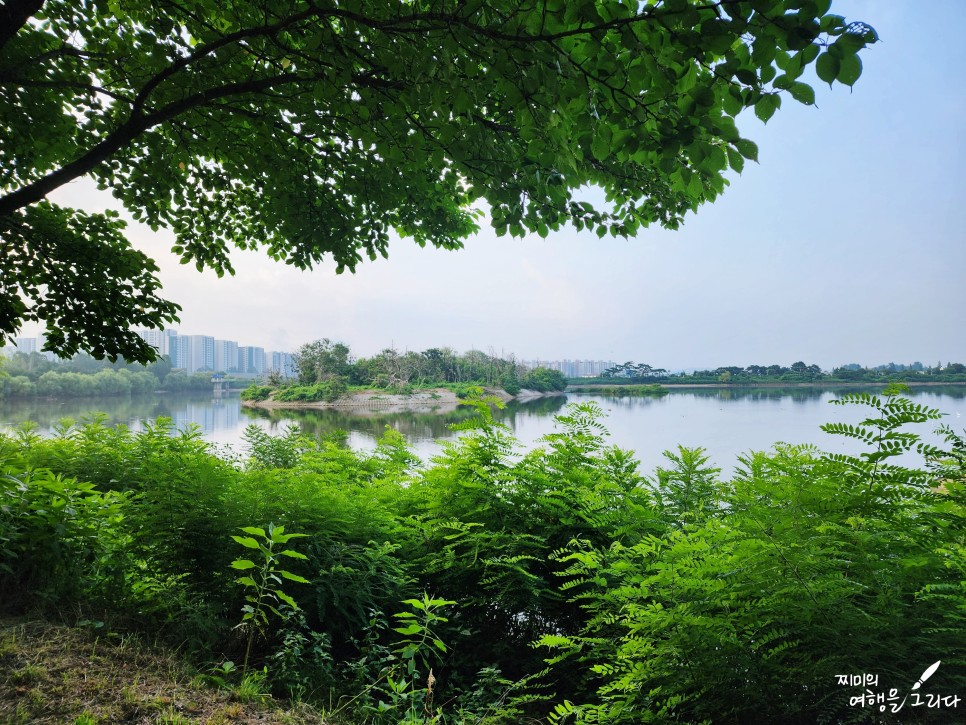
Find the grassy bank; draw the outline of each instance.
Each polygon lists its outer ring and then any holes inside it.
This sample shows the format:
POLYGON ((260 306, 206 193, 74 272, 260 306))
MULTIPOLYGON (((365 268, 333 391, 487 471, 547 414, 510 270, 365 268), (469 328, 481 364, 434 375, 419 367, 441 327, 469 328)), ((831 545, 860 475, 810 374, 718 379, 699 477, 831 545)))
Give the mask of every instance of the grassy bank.
POLYGON ((31 723, 40 724, 108 725, 119 722, 142 723, 227 725, 231 723, 261 723, 265 725, 299 725, 324 722, 313 709, 305 705, 282 707, 267 694, 267 683, 255 677, 233 686, 222 676, 188 667, 180 656, 168 650, 155 647, 135 636, 109 631, 101 621, 74 628, 34 619, 0 619, 0 721, 14 725, 31 723))

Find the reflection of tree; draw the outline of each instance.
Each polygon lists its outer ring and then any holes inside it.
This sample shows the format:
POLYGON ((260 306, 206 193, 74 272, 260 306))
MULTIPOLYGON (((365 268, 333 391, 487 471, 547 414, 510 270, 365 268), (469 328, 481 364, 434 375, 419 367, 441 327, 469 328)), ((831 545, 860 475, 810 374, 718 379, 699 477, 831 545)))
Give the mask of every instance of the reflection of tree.
POLYGON ((161 404, 161 396, 151 395, 150 396, 126 397, 67 398, 55 400, 33 398, 3 400, 1 408, 3 425, 13 426, 29 421, 35 422, 42 428, 48 428, 65 418, 71 418, 78 421, 84 417, 89 417, 96 413, 105 413, 108 417, 106 423, 110 425, 127 424, 134 419, 145 419, 168 415, 161 404))
POLYGON ((749 388, 736 387, 724 389, 710 387, 701 388, 671 389, 671 395, 680 394, 688 394, 698 398, 709 398, 733 400, 766 401, 775 401, 790 397, 798 402, 820 399, 823 395, 829 392, 840 393, 831 388, 817 387, 813 388, 789 387, 749 388))
POLYGON ((724 389, 711 387, 705 388, 693 388, 671 389, 670 395, 685 394, 692 395, 697 398, 709 398, 733 401, 775 401, 787 399, 800 403, 821 399, 825 395, 830 392, 837 396, 849 391, 855 392, 855 388, 842 389, 831 387, 792 387, 747 388, 735 387, 724 389))
POLYGON ((589 393, 575 394, 567 393, 572 396, 576 402, 592 400, 599 403, 606 408, 614 409, 619 408, 631 410, 650 406, 657 403, 663 402, 668 396, 638 395, 609 395, 597 393, 589 393))
MULTIPOLYGON (((13 426, 29 421, 37 423, 43 433, 65 417, 78 420, 99 411, 107 415, 107 425, 136 424, 162 416, 172 418, 180 428, 195 422, 207 432, 241 430, 247 420, 258 420, 279 431, 289 424, 298 424, 307 434, 322 435, 337 430, 356 432, 370 438, 380 438, 388 424, 412 441, 453 438, 455 434, 448 428, 450 424, 465 419, 473 413, 462 407, 450 412, 352 411, 331 409, 268 410, 240 408, 237 395, 216 399, 207 393, 58 399, 37 398, 0 400, 0 426, 13 426)), ((712 388, 693 388, 673 389, 661 397, 624 396, 620 397, 581 393, 537 398, 508 404, 504 410, 495 412, 495 419, 504 422, 515 430, 528 419, 548 418, 562 409, 567 402, 595 400, 609 409, 632 412, 653 406, 673 404, 674 396, 683 395, 724 401, 726 392, 728 402, 817 402, 830 394, 839 397, 858 388, 840 387, 731 388, 726 391, 712 388)), ((966 386, 949 385, 912 389, 916 401, 928 402, 931 397, 940 406, 938 398, 961 400, 966 397, 966 386)), ((880 386, 865 389, 880 392, 880 386)))
POLYGON ((229 403, 222 399, 213 400, 209 392, 204 394, 186 395, 157 395, 96 397, 52 399, 36 398, 0 400, 0 425, 13 426, 29 421, 36 422, 41 429, 48 429, 64 418, 79 420, 101 412, 107 416, 105 424, 111 426, 119 424, 129 425, 162 417, 172 418, 178 426, 196 422, 208 431, 215 424, 208 421, 210 414, 228 405, 238 405, 237 397, 229 403))
MULTIPOLYGON (((798 404, 818 401, 830 393, 836 397, 863 389, 873 392, 881 392, 882 385, 859 388, 855 386, 787 387, 734 387, 726 389, 714 387, 689 387, 668 389, 668 395, 659 397, 603 395, 596 393, 567 393, 576 400, 593 399, 612 408, 632 409, 666 401, 676 395, 686 395, 701 398, 734 401, 762 402, 787 400, 798 404)), ((958 399, 966 398, 966 386, 949 385, 913 388, 914 396, 925 395, 947 396, 958 399)))
POLYGON ((561 410, 568 403, 568 395, 555 395, 520 401, 514 401, 508 404, 506 408, 495 417, 509 423, 519 413, 525 413, 529 415, 551 415, 561 410))
POLYGON ((296 423, 304 433, 314 436, 320 436, 339 430, 362 433, 371 437, 380 437, 388 424, 408 437, 446 437, 449 433, 448 424, 465 419, 471 412, 461 409, 447 413, 424 413, 408 411, 398 411, 354 413, 341 409, 277 409, 243 408, 244 413, 251 417, 269 421, 272 428, 281 428, 290 423, 296 423))
MULTIPOLYGON (((268 420, 272 428, 282 428, 288 423, 297 423, 305 434, 320 436, 339 430, 358 433, 377 438, 381 436, 388 425, 411 440, 446 438, 454 436, 449 426, 474 415, 471 409, 461 406, 454 411, 439 412, 387 411, 354 411, 343 409, 277 409, 243 408, 244 414, 257 419, 268 420)), ((510 402, 503 410, 494 411, 494 419, 505 423, 514 429, 517 415, 522 415, 542 417, 553 415, 565 405, 567 397, 562 395, 537 398, 531 400, 510 402)))

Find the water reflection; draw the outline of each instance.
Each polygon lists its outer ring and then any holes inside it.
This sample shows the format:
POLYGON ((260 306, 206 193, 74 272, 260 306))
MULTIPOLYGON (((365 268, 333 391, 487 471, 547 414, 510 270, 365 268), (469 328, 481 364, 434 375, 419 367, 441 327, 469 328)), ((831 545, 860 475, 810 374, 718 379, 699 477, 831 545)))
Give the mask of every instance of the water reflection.
MULTIPOLYGON (((730 469, 739 453, 769 449, 778 439, 793 443, 812 443, 832 452, 859 452, 860 446, 822 433, 820 425, 830 421, 857 423, 868 412, 859 408, 830 406, 828 402, 856 388, 790 388, 677 388, 662 396, 620 396, 578 393, 514 402, 493 416, 507 425, 525 448, 553 430, 553 418, 570 402, 595 402, 604 409, 611 442, 636 452, 645 472, 661 461, 661 453, 678 445, 706 447, 716 464, 730 469)), ((136 430, 159 416, 171 417, 180 430, 194 424, 212 443, 239 446, 246 426, 252 423, 275 433, 291 423, 313 437, 340 430, 348 432, 351 447, 370 450, 388 425, 402 433, 420 456, 427 459, 439 451, 441 442, 458 436, 449 426, 474 414, 466 408, 440 413, 368 410, 356 411, 325 409, 267 410, 242 408, 237 393, 216 399, 209 395, 150 395, 134 397, 57 400, 0 400, 0 426, 16 425, 29 420, 38 423, 40 433, 50 434, 54 425, 63 418, 80 419, 98 410, 106 414, 108 424, 125 424, 136 430)), ((939 386, 913 389, 909 396, 916 402, 950 414, 944 421, 960 431, 966 424, 966 386, 939 386)), ((920 426, 924 434, 936 426, 920 426)))
MULTIPOLYGON (((315 436, 321 436, 336 430, 342 430, 366 437, 373 442, 383 434, 387 426, 397 430, 413 443, 449 438, 455 436, 450 426, 475 415, 469 407, 460 407, 455 410, 440 413, 426 412, 366 410, 348 411, 341 409, 276 409, 242 408, 243 415, 251 421, 259 421, 267 430, 278 431, 291 424, 297 424, 304 433, 315 436)), ((566 404, 568 397, 561 395, 509 403, 503 410, 494 410, 494 419, 507 425, 515 432, 524 418, 549 418, 558 413, 566 404)))
POLYGON ((178 395, 170 396, 153 394, 141 396, 126 396, 93 398, 4 400, 0 402, 0 425, 17 426, 29 421, 36 423, 43 432, 48 432, 58 423, 68 419, 78 422, 96 415, 104 415, 106 424, 110 426, 122 424, 139 431, 146 422, 162 417, 172 418, 177 429, 182 430, 192 425, 197 426, 205 436, 237 428, 240 422, 240 405, 237 397, 215 398, 205 395, 186 396, 178 395))

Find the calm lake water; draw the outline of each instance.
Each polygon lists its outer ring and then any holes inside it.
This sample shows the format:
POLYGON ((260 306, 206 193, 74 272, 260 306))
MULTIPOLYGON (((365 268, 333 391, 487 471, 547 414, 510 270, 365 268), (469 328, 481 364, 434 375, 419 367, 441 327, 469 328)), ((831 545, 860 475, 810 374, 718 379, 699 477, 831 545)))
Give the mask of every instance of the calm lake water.
MULTIPOLYGON (((575 393, 510 404, 495 416, 509 426, 524 448, 533 447, 540 437, 554 430, 554 416, 560 414, 570 402, 594 402, 602 407, 612 443, 636 451, 646 473, 660 463, 662 452, 681 445, 706 448, 715 463, 728 471, 735 465, 737 456, 747 451, 769 449, 775 442, 812 443, 828 451, 856 453, 864 449, 851 441, 823 433, 818 426, 826 422, 858 422, 865 416, 860 408, 828 404, 845 390, 799 388, 746 390, 722 389, 676 390, 662 397, 617 397, 575 393)), ((441 441, 457 437, 448 425, 471 414, 463 409, 448 413, 378 412, 353 412, 330 410, 254 410, 242 407, 236 392, 220 399, 205 395, 159 395, 124 398, 0 401, 0 425, 7 427, 34 420, 47 435, 61 418, 79 419, 96 411, 105 412, 110 423, 122 423, 139 430, 145 421, 166 415, 180 428, 196 424, 208 440, 243 451, 242 435, 247 425, 254 424, 270 432, 281 432, 289 425, 297 425, 306 433, 319 434, 339 429, 348 431, 350 447, 370 450, 387 425, 401 432, 425 460, 437 452, 441 441)), ((966 386, 915 388, 909 396, 916 402, 946 412, 944 421, 960 432, 966 427, 966 386)), ((934 424, 921 425, 921 433, 930 440, 934 424)))

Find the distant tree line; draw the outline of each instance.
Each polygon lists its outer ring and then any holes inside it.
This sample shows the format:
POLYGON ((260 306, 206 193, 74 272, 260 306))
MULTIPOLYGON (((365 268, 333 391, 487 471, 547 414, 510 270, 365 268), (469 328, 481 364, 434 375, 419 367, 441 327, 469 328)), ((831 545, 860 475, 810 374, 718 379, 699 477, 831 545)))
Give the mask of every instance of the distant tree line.
POLYGON ((452 387, 462 390, 474 386, 497 387, 514 396, 524 388, 541 392, 562 391, 568 382, 561 372, 542 368, 529 369, 517 363, 514 357, 504 357, 474 349, 461 354, 447 347, 432 348, 419 352, 402 352, 388 347, 370 358, 354 358, 348 345, 326 339, 320 339, 302 346, 293 356, 297 380, 290 382, 270 373, 265 385, 254 385, 245 393, 248 399, 263 399, 271 395, 275 400, 292 401, 335 400, 351 387, 384 389, 390 391, 406 392, 425 387, 452 387))
POLYGON ((0 398, 109 396, 150 393, 162 389, 169 392, 203 391, 211 389, 210 373, 189 374, 180 369, 173 369, 167 356, 147 365, 117 361, 97 360, 83 352, 66 360, 51 360, 39 352, 18 352, 9 357, 0 358, 0 398))
POLYGON ((604 370, 600 378, 571 380, 576 383, 605 382, 613 384, 670 383, 723 383, 730 384, 776 382, 790 383, 809 382, 862 382, 877 383, 931 381, 936 382, 966 382, 966 365, 959 363, 938 364, 934 367, 928 367, 918 362, 908 365, 892 363, 871 368, 866 368, 854 363, 824 371, 817 365, 798 361, 787 367, 780 365, 723 366, 714 369, 675 373, 643 363, 629 361, 604 370))

